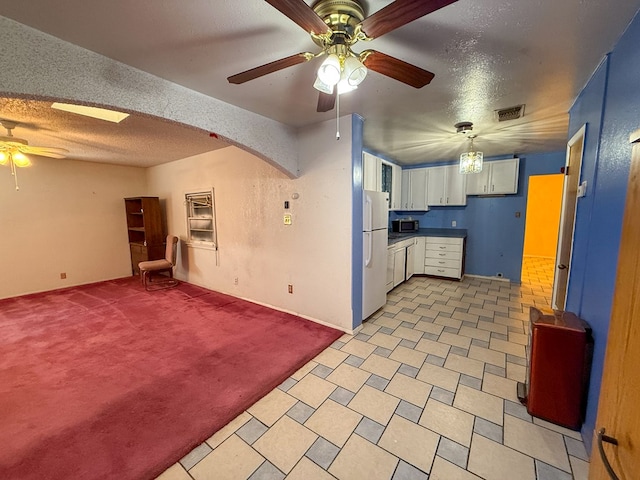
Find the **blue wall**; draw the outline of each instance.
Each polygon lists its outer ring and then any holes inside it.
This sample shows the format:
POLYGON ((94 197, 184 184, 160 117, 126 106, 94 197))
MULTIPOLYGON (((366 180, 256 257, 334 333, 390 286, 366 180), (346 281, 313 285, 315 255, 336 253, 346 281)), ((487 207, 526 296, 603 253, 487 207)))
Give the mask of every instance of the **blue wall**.
POLYGON ((362 160, 363 142, 363 131, 364 121, 362 117, 356 114, 351 115, 352 129, 351 139, 352 145, 351 159, 352 171, 352 291, 352 328, 355 329, 362 323, 363 267, 363 238, 362 234, 363 226, 363 192, 362 188, 363 174, 363 164, 362 160))
POLYGON ((450 228, 454 219, 457 223, 456 228, 468 229, 465 272, 472 275, 495 276, 499 273, 516 284, 520 282, 521 272, 529 175, 553 174, 558 173, 565 162, 565 152, 548 153, 520 156, 520 168, 518 194, 498 197, 488 197, 468 196, 466 207, 432 207, 427 213, 406 212, 392 213, 391 218, 401 218, 410 217, 419 219, 421 228, 450 228), (516 212, 520 212, 520 217, 516 217, 516 212))
POLYGON ((640 42, 640 18, 637 14, 613 50, 599 67, 579 96, 570 112, 571 116, 570 135, 587 122, 587 142, 583 164, 583 174, 594 179, 587 198, 580 202, 577 214, 574 247, 575 262, 571 266, 567 308, 576 312, 592 326, 595 340, 595 345, 586 421, 582 431, 585 442, 590 449, 596 419, 605 351, 615 283, 619 245, 631 154, 631 146, 628 139, 630 133, 640 128, 640 50, 637 46, 640 42))

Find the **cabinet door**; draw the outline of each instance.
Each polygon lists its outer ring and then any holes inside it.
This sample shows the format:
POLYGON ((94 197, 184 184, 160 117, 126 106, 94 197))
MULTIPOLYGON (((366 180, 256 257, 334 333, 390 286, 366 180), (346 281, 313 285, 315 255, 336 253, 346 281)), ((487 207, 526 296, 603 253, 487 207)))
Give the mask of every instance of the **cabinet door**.
POLYGON ((484 162, 483 169, 480 173, 472 174, 466 174, 467 179, 466 182, 466 195, 481 195, 488 194, 489 190, 490 175, 491 169, 491 163, 484 162))
POLYGON ((363 167, 364 171, 363 178, 363 189, 377 191, 381 191, 381 160, 378 158, 366 152, 363 152, 363 167))
POLYGON ((426 168, 416 169, 410 170, 410 201, 409 210, 427 210, 427 172, 426 168))
POLYGON ((394 251, 393 283, 394 287, 398 285, 404 281, 405 277, 405 268, 406 252, 406 248, 402 248, 394 251))
POLYGON ((413 253, 414 257, 414 274, 424 274, 425 260, 425 237, 416 237, 415 249, 413 253))
POLYGON ((519 159, 510 159, 506 160, 491 162, 491 179, 489 191, 490 194, 513 194, 517 193, 519 165, 519 159))
POLYGON ((387 272, 386 277, 387 293, 394 287, 394 272, 395 252, 389 247, 387 257, 387 272))
POLYGON ((460 174, 458 165, 444 167, 446 168, 445 182, 445 204, 450 206, 459 205, 466 205, 466 174, 460 174))
POLYGON ((445 193, 445 167, 432 167, 428 169, 427 190, 427 202, 429 206, 444 205, 446 200, 445 193))
POLYGON ((412 244, 406 247, 406 259, 405 280, 407 280, 414 275, 414 262, 415 244, 412 244))
POLYGON ((409 208, 411 192, 410 191, 410 170, 402 170, 401 183, 401 210, 408 210, 409 208))
POLYGON ((392 182, 391 209, 396 210, 401 209, 402 193, 402 168, 397 165, 392 165, 392 182))

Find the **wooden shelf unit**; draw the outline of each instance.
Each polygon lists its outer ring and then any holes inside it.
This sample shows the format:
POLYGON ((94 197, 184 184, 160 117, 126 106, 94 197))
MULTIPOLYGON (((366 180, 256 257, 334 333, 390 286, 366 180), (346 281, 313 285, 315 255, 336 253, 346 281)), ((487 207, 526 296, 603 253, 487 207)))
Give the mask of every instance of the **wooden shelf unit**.
POLYGON ((164 237, 162 229, 162 222, 159 197, 133 197, 124 199, 132 268, 133 275, 139 274, 138 263, 144 261, 162 259, 165 253, 164 237))

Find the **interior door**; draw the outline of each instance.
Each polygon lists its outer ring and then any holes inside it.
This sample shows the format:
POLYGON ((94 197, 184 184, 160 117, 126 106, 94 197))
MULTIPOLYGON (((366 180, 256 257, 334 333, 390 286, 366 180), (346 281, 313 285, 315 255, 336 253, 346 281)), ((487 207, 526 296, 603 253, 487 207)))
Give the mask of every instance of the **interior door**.
POLYGON ((640 410, 637 403, 640 398, 640 376, 637 369, 640 364, 640 250, 640 222, 636 221, 640 205, 640 129, 633 134, 631 139, 634 143, 622 232, 614 297, 610 323, 594 442, 594 449, 591 457, 590 480, 608 480, 612 477, 607 473, 597 446, 597 433, 601 428, 605 428, 605 434, 617 440, 617 446, 603 442, 603 449, 613 470, 621 480, 637 479, 640 471, 640 410))
POLYGON ((557 248, 552 301, 553 308, 564 311, 570 269, 576 209, 577 191, 580 177, 586 124, 568 141, 565 169, 565 175, 558 244, 557 248))

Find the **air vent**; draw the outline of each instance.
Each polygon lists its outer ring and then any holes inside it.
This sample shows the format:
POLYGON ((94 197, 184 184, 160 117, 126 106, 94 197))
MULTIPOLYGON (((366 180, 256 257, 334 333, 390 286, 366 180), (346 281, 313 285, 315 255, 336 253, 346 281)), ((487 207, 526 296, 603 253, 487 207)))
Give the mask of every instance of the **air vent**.
POLYGON ((524 110, 525 104, 515 106, 496 110, 496 115, 498 122, 513 120, 520 118, 524 115, 524 110))

